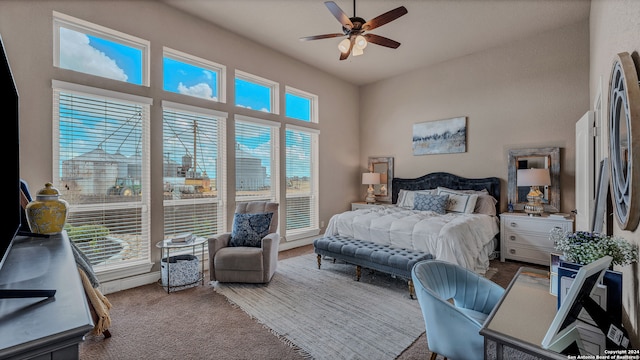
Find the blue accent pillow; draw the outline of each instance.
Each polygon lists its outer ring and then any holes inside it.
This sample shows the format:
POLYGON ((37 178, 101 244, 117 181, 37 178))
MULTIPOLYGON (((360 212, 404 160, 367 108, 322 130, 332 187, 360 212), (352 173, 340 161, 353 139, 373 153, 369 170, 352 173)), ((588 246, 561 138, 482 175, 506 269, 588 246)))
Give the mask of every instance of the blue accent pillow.
POLYGON ((449 196, 445 194, 445 195, 424 194, 420 193, 415 193, 413 210, 432 211, 441 214, 445 214, 446 212, 449 196))
POLYGON ((262 239, 268 234, 273 214, 272 212, 270 213, 236 213, 234 216, 233 225, 231 234, 230 245, 236 247, 241 246, 260 247, 262 239))

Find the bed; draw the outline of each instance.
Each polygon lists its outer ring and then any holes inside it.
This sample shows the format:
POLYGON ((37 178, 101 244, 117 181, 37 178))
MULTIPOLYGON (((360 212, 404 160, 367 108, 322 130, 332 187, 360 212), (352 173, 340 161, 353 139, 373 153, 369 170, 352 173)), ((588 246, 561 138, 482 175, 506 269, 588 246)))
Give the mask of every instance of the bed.
POLYGON ((437 259, 457 264, 480 274, 484 274, 488 270, 490 260, 498 246, 500 193, 500 180, 495 177, 471 179, 444 172, 436 172, 412 179, 393 178, 392 183, 392 204, 340 213, 331 217, 324 236, 337 235, 387 245, 396 248, 427 252, 437 259))

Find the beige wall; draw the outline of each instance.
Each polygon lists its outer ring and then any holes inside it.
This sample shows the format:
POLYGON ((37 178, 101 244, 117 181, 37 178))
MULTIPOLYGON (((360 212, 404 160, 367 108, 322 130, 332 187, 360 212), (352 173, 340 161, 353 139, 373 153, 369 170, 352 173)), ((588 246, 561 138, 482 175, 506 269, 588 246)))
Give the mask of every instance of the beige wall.
MULTIPOLYGON (((228 73, 227 92, 232 95, 234 70, 239 69, 280 83, 280 109, 284 109, 284 86, 288 85, 318 95, 320 121, 316 128, 320 130, 320 220, 326 224, 332 214, 346 210, 350 202, 359 196, 359 187, 356 180, 359 160, 358 88, 337 78, 205 22, 160 3, 145 1, 0 1, 0 29, 14 74, 20 96, 21 134, 21 174, 33 188, 38 189, 52 179, 52 79, 123 91, 153 99, 151 132, 152 170, 152 239, 163 238, 162 219, 162 128, 161 107, 162 99, 210 108, 229 113, 230 126, 235 112, 255 117, 254 111, 233 107, 233 97, 229 96, 226 104, 186 97, 162 91, 162 50, 164 46, 226 65, 228 73), (141 87, 107 79, 102 79, 53 67, 52 52, 52 10, 151 41, 151 87, 141 87)), ((287 123, 296 123, 280 115, 268 115, 269 119, 287 123)), ((152 247, 154 261, 158 262, 160 255, 158 249, 152 247)), ((281 141, 281 153, 284 160, 284 141, 281 141)), ((233 151, 233 142, 229 142, 228 152, 233 151)), ((236 178, 229 174, 230 182, 236 178)))
MULTIPOLYGON (((612 64, 617 53, 624 52, 632 53, 640 51, 640 2, 633 0, 594 0, 591 5, 590 20, 590 95, 593 102, 601 92, 602 93, 605 115, 608 108, 607 95, 612 64)), ((625 327, 631 332, 633 345, 637 348, 640 344, 640 273, 638 264, 622 268, 618 267, 614 268, 623 272, 623 302, 625 327)), ((640 234, 638 230, 632 232, 620 230, 618 224, 614 222, 614 234, 622 237, 636 244, 640 244, 640 234)), ((639 141, 640 134, 637 129, 633 129, 635 141, 639 141)), ((640 201, 636 197, 634 201, 640 201)), ((604 156, 608 156, 605 152, 604 156)))
POLYGON ((445 171, 471 178, 494 176, 501 178, 502 210, 507 208, 507 157, 509 149, 554 146, 561 147, 561 211, 568 212, 575 208, 574 186, 575 148, 574 124, 589 108, 588 80, 589 58, 588 22, 583 22, 531 37, 503 47, 495 48, 408 73, 361 88, 361 167, 366 167, 368 156, 386 155, 395 157, 395 177, 411 178, 437 171, 445 171), (460 116, 467 116, 467 149, 466 153, 413 156, 411 147, 412 127, 414 123, 460 116))

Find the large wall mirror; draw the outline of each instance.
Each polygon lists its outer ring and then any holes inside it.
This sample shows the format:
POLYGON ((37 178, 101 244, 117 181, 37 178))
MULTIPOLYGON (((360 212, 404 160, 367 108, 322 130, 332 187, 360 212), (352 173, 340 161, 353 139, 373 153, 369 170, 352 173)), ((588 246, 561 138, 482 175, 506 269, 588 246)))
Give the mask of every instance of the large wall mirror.
POLYGON ((380 184, 374 185, 374 190, 376 201, 385 202, 392 202, 392 190, 393 168, 393 157, 369 157, 368 162, 368 168, 370 172, 380 173, 380 184))
POLYGON ((640 128, 640 89, 638 85, 638 78, 633 59, 629 53, 619 53, 614 62, 611 75, 609 94, 609 139, 610 181, 614 212, 619 225, 621 229, 634 231, 637 227, 640 220, 640 203, 635 195, 640 189, 640 181, 634 177, 634 170, 640 167, 639 141, 632 136, 632 130, 640 128))
POLYGON ((556 212, 560 211, 560 149, 557 147, 514 149, 509 150, 508 169, 508 200, 513 206, 515 210, 523 210, 524 206, 527 202, 527 195, 530 189, 530 186, 517 186, 517 169, 548 169, 551 181, 551 185, 541 186, 540 189, 543 194, 543 203, 545 212, 556 212))

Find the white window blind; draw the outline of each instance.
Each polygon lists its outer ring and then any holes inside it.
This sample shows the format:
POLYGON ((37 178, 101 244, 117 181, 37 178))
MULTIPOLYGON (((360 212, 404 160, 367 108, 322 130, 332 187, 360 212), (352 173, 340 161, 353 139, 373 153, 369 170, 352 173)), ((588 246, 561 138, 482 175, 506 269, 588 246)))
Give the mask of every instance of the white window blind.
POLYGON ((83 86, 54 81, 54 124, 53 139, 54 181, 61 193, 61 197, 69 203, 69 212, 66 229, 70 238, 88 257, 96 270, 149 259, 149 115, 150 100, 83 86))
POLYGON ((277 198, 278 170, 278 132, 279 124, 265 120, 257 119, 236 115, 235 129, 236 197, 236 201, 269 200, 273 201, 277 198))
POLYGON ((193 108, 193 111, 186 110, 186 106, 175 106, 175 104, 163 103, 163 143, 164 215, 164 230, 165 238, 170 238, 178 234, 189 232, 202 237, 208 237, 222 231, 225 217, 223 203, 224 193, 224 142, 226 114, 193 108))
POLYGON ((317 166, 318 134, 315 130, 287 125, 286 137, 286 240, 293 240, 297 238, 318 233, 318 183, 317 166))

